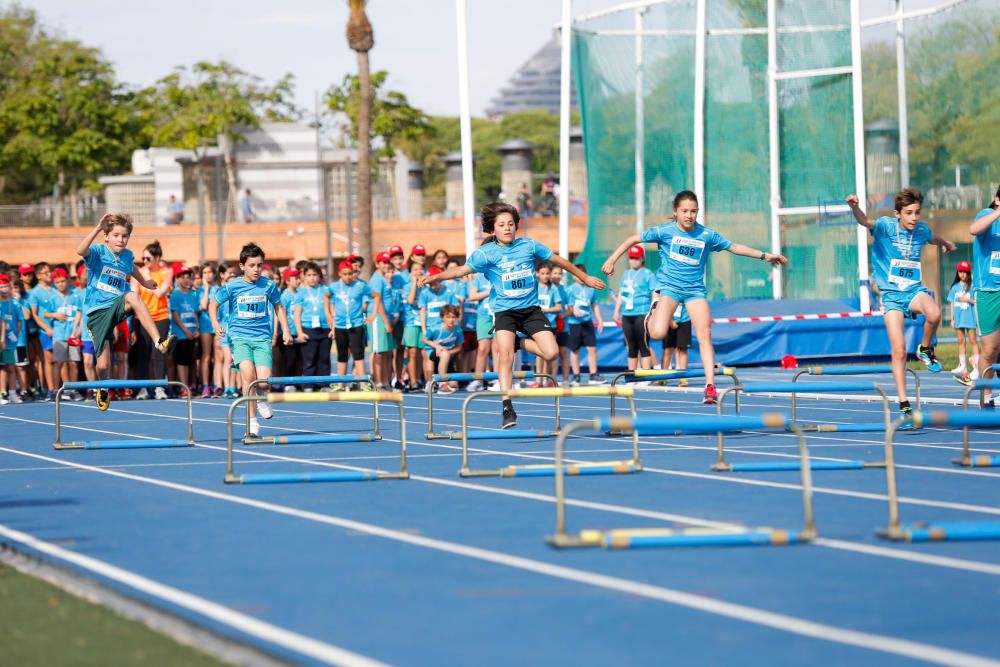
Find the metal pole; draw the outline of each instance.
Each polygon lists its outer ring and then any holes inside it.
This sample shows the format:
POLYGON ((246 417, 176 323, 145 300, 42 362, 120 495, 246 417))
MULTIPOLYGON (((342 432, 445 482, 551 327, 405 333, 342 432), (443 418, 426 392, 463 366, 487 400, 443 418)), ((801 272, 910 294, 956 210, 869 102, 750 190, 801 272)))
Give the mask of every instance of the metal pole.
POLYGON ((475 204, 474 192, 470 102, 469 97, 467 24, 466 0, 456 0, 456 20, 458 51, 460 122, 460 133, 462 160, 463 206, 464 234, 466 256, 471 255, 475 248, 475 239, 476 225, 474 208, 475 204))
MULTIPOLYGON (((781 253, 781 223, 779 210, 781 206, 780 173, 780 152, 777 65, 777 0, 768 0, 767 17, 768 53, 768 103, 769 125, 769 163, 771 215, 770 220, 770 249, 772 253, 781 253)), ((783 295, 782 272, 779 266, 772 266, 772 297, 779 300, 783 295)))
POLYGON ((570 160, 569 155, 571 75, 572 5, 572 0, 561 0, 561 26, 560 30, 561 42, 560 95, 560 150, 559 157, 560 171, 559 220, 558 224, 559 256, 569 259, 569 186, 570 160))
POLYGON ((896 30, 897 93, 898 99, 898 116, 900 172, 900 188, 907 188, 910 183, 910 166, 908 142, 908 115, 905 46, 903 11, 903 0, 896 0, 897 17, 896 30))
POLYGON ((643 39, 642 34, 644 19, 647 8, 643 7, 635 10, 635 63, 636 67, 635 78, 635 188, 634 192, 636 217, 635 222, 635 233, 641 236, 645 229, 645 189, 644 156, 644 76, 643 39))
POLYGON ((203 265, 205 262, 205 253, 206 239, 205 237, 206 215, 204 198, 205 192, 203 165, 200 157, 195 153, 196 184, 199 236, 199 263, 203 265))
POLYGON ((224 261, 224 205, 222 199, 222 183, 221 179, 222 161, 222 157, 220 153, 215 156, 214 175, 214 182, 216 197, 216 206, 215 219, 217 230, 217 255, 219 264, 224 261))
POLYGON ((706 33, 707 0, 698 0, 696 11, 695 72, 694 87, 694 126, 693 149, 694 163, 693 167, 694 175, 694 191, 698 196, 701 203, 701 219, 704 224, 707 220, 707 206, 705 188, 704 139, 705 127, 704 118, 705 108, 706 33))
POLYGON ((315 135, 317 170, 319 179, 317 197, 318 203, 321 208, 321 213, 324 224, 326 247, 326 269, 328 277, 333 275, 332 242, 332 233, 330 217, 327 208, 326 174, 322 158, 320 108, 320 95, 318 90, 315 94, 315 135))
MULTIPOLYGON (((354 178, 356 171, 353 161, 347 160, 345 169, 346 177, 345 187, 346 201, 347 233, 347 255, 354 254, 353 227, 353 205, 354 205, 352 184, 356 181, 354 178)), ((328 279, 332 280, 334 276, 332 273, 328 275, 328 279)))
MULTIPOLYGON (((864 140, 863 89, 861 45, 860 0, 851 0, 850 8, 851 18, 852 92, 854 136, 855 190, 860 202, 865 206, 867 201, 865 151, 864 140)), ((870 311, 870 296, 867 287, 869 279, 868 240, 867 229, 858 224, 857 231, 858 273, 860 305, 862 312, 870 311)))

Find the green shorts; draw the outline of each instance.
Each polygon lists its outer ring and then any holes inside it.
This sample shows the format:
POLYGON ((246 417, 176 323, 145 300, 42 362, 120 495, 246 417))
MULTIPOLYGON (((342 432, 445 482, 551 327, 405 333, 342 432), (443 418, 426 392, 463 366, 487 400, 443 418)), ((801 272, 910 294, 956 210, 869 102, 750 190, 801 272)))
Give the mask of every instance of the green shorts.
POLYGON ((94 310, 86 314, 85 322, 94 342, 95 356, 100 356, 105 345, 110 345, 114 339, 114 331, 119 324, 127 319, 125 304, 126 295, 122 294, 118 297, 105 308, 94 310))
POLYGON ((16 349, 12 348, 5 348, 0 354, 0 365, 13 365, 17 363, 17 356, 16 349))
POLYGON ((404 330, 403 339, 403 345, 404 347, 425 349, 427 347, 422 342, 423 331, 421 326, 406 326, 404 330))
POLYGON ((374 321, 368 325, 368 337, 371 347, 371 351, 374 353, 390 352, 396 348, 396 342, 392 332, 386 332, 385 323, 381 318, 377 317, 374 321))
POLYGON ((233 359, 233 364, 238 366, 244 361, 252 361, 255 367, 266 367, 270 368, 272 365, 272 344, 270 340, 264 341, 253 341, 237 339, 230 342, 233 359))
POLYGON ((476 334, 477 340, 489 340, 494 338, 493 330, 494 322, 492 317, 477 317, 476 324, 476 334))
POLYGON ((980 335, 988 335, 1000 329, 1000 291, 993 291, 987 292, 979 290, 976 294, 976 302, 975 306, 980 330, 980 335))

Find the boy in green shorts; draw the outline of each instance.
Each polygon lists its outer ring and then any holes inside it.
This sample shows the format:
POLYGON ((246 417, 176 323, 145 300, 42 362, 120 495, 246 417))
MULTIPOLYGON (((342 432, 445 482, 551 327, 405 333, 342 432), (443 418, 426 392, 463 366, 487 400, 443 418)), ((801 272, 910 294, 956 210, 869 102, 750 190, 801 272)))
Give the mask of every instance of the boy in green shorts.
MULTIPOLYGON (((244 388, 249 387, 256 380, 269 378, 271 374, 273 318, 276 314, 281 327, 283 341, 286 346, 293 344, 285 311, 281 304, 281 293, 274 281, 262 276, 265 256, 264 251, 254 243, 247 243, 241 250, 239 262, 242 277, 230 281, 220 287, 209 307, 209 314, 216 333, 220 337, 228 335, 234 364, 239 366, 244 388), (219 304, 228 304, 229 312, 225 328, 218 320, 219 304)), ((269 403, 252 401, 246 405, 250 416, 250 436, 259 437, 261 427, 256 417, 257 411, 265 419, 270 419, 273 415, 269 403)))

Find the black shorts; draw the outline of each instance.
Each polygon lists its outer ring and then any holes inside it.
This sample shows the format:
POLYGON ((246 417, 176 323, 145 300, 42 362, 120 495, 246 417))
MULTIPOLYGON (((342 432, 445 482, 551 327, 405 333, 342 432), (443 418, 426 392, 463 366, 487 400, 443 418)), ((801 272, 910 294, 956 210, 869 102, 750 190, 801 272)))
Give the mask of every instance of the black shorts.
POLYGON ((564 330, 556 333, 556 338, 557 344, 560 348, 564 348, 568 347, 569 336, 568 331, 564 330))
POLYGON ((578 324, 569 324, 569 331, 568 346, 571 351, 576 352, 582 347, 596 347, 596 335, 594 326, 592 322, 585 322, 578 324))
POLYGON ((529 337, 544 331, 555 332, 539 306, 533 306, 528 308, 509 310, 495 313, 494 320, 494 332, 501 331, 507 331, 517 333, 522 333, 529 337))
POLYGON ((174 360, 177 365, 184 366, 189 366, 193 363, 195 342, 193 339, 177 339, 173 347, 174 360))
POLYGON ((349 356, 353 357, 355 361, 361 361, 364 359, 366 338, 366 328, 361 326, 344 329, 340 328, 335 328, 335 340, 337 351, 337 361, 340 363, 346 363, 349 356))
POLYGON ((670 328, 663 342, 664 348, 673 348, 681 350, 686 350, 690 348, 692 340, 692 330, 691 321, 678 324, 677 328, 670 328))

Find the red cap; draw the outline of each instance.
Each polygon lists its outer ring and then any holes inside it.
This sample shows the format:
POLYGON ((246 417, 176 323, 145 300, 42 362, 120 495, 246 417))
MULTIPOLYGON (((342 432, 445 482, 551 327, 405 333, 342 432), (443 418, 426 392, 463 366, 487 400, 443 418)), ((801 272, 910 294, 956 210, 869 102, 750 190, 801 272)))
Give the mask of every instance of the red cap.
POLYGON ((296 276, 300 275, 300 271, 293 267, 287 267, 282 270, 281 274, 283 279, 287 280, 290 277, 296 276))
POLYGON ((28 263, 22 263, 18 269, 19 274, 21 275, 34 274, 34 268, 32 264, 28 263))
POLYGON ((389 252, 381 252, 376 255, 375 262, 384 262, 388 263, 391 259, 391 256, 389 252))
POLYGON ((56 278, 60 277, 64 278, 68 277, 67 271, 62 268, 57 268, 52 270, 51 274, 52 278, 56 278))
POLYGON ((397 245, 394 245, 389 248, 388 253, 391 256, 399 255, 403 255, 404 251, 402 247, 397 245))
POLYGON ((635 245, 629 248, 628 255, 629 258, 643 258, 645 254, 644 246, 639 245, 635 245))
POLYGON ((971 264, 967 261, 962 260, 958 263, 957 267, 957 271, 971 272, 971 264))
POLYGON ((264 263, 262 267, 262 270, 272 270, 272 266, 269 264, 264 263))
POLYGON ((359 255, 351 253, 346 259, 346 261, 351 262, 358 260, 362 260, 363 258, 359 255))
POLYGON ((354 267, 349 258, 342 261, 338 266, 338 271, 346 269, 354 271, 354 267))
POLYGON ((441 273, 442 273, 442 271, 439 267, 435 266, 431 266, 428 270, 428 274, 431 276, 437 275, 441 273))
POLYGON ((6 274, 0 273, 0 284, 10 284, 11 281, 9 276, 6 274))
POLYGON ((426 249, 423 245, 417 244, 412 247, 411 252, 412 255, 426 255, 426 249))
POLYGON ((175 277, 182 275, 186 273, 194 273, 192 268, 182 264, 177 264, 173 271, 175 277))
POLYGON ((85 264, 79 264, 81 265, 77 266, 76 271, 77 276, 80 276, 84 274, 87 270, 87 269, 85 264))
POLYGON ((181 268, 184 266, 182 262, 171 262, 170 267, 171 271, 175 276, 179 274, 181 268))

